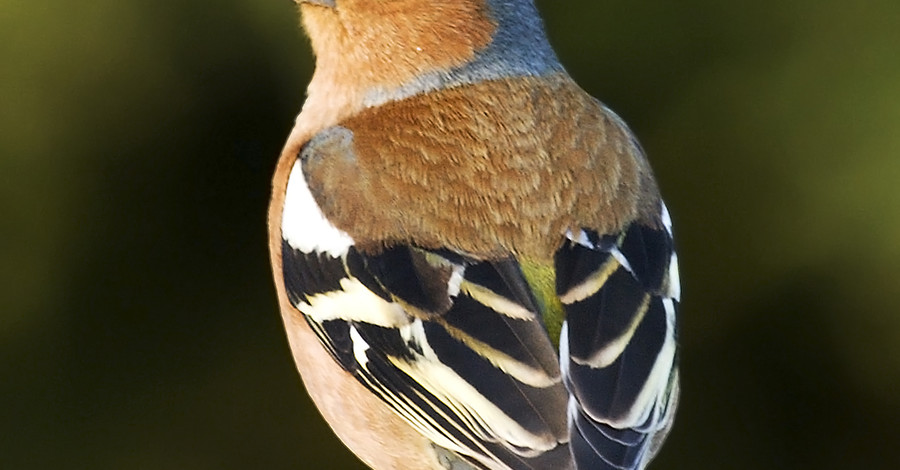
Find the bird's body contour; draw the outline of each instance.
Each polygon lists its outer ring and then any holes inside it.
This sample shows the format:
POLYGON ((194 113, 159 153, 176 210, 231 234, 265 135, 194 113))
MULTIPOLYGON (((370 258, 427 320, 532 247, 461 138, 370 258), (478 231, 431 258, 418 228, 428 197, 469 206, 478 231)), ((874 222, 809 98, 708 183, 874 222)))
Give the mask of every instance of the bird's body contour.
POLYGON ((530 0, 317 0, 300 3, 318 61, 307 101, 277 165, 269 216, 272 261, 282 313, 294 357, 309 394, 336 433, 365 463, 376 469, 487 469, 645 468, 670 426, 677 395, 675 307, 679 294, 670 220, 640 146, 620 119, 577 86, 554 58, 530 0))

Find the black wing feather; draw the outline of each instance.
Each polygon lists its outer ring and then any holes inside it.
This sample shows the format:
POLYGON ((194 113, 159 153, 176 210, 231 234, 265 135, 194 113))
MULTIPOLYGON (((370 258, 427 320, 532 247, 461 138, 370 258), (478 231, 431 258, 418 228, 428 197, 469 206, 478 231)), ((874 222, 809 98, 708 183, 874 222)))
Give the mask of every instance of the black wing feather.
POLYGON ((644 468, 670 425, 675 400, 671 397, 677 387, 674 355, 676 291, 670 288, 677 280, 670 228, 634 223, 617 236, 601 236, 589 231, 571 238, 556 254, 557 290, 563 301, 566 318, 562 350, 568 357, 561 358, 566 385, 573 398, 569 411, 571 447, 577 468, 632 470, 644 468))
POLYGON ((534 301, 515 260, 480 260, 412 246, 395 246, 376 253, 363 253, 353 247, 341 258, 299 252, 285 243, 283 249, 283 267, 289 299, 303 312, 308 323, 340 365, 423 433, 460 455, 461 459, 478 468, 494 468, 499 462, 511 469, 571 468, 565 413, 567 398, 555 352, 537 314, 534 301), (397 324, 374 324, 354 319, 354 312, 346 312, 346 319, 316 318, 315 299, 343 293, 344 280, 360 283, 384 302, 401 306, 409 315, 397 324), (509 303, 529 313, 524 319, 507 316, 472 296, 467 289, 478 289, 481 295, 509 303), (453 389, 454 383, 436 383, 426 371, 441 367, 472 388, 468 391, 453 389), (507 431, 506 425, 493 419, 502 415, 522 431, 507 431), (453 291, 450 282, 459 282, 466 287, 453 291), (463 278, 450 281, 455 272, 463 278), (485 411, 484 406, 494 407, 497 411, 485 411))

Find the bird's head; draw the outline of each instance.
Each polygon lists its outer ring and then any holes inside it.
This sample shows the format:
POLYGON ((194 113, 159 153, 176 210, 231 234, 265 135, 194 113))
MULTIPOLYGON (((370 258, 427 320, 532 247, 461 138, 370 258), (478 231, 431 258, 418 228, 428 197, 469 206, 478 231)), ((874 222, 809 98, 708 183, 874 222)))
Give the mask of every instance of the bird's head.
POLYGON ((399 86, 429 72, 457 67, 473 59, 479 50, 486 49, 498 24, 488 9, 487 0, 299 0, 303 21, 316 55, 318 69, 336 67, 342 72, 343 78, 356 83, 387 88, 399 86))
POLYGON ((483 80, 560 71, 561 67, 547 41, 533 0, 294 0, 299 4, 304 24, 316 57, 316 70, 308 89, 308 99, 303 109, 311 114, 322 113, 315 122, 331 124, 362 109, 430 90, 483 80))

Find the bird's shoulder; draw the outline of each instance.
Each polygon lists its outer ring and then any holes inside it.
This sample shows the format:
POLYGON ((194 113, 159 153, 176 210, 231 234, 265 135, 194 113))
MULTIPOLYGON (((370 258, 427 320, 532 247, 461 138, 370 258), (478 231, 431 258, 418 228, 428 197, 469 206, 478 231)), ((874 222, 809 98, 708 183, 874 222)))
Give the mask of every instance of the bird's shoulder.
POLYGON ((305 179, 327 218, 358 241, 375 240, 411 241, 423 246, 454 246, 471 253, 519 252, 551 254, 565 230, 587 227, 602 233, 612 233, 641 217, 644 207, 658 207, 658 193, 640 147, 623 121, 562 73, 548 76, 508 78, 461 85, 421 94, 369 108, 313 135, 299 153, 305 179))

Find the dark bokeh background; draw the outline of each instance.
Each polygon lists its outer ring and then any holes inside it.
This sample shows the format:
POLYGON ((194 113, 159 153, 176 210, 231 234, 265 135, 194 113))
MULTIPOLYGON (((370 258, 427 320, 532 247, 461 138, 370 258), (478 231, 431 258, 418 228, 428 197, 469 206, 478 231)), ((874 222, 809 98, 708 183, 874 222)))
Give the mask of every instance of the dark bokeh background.
MULTIPOLYGON (((328 431, 302 391, 280 325, 267 261, 265 219, 269 175, 302 100, 312 61, 289 0, 237 0, 161 2, 3 0, 0 11, 0 469, 274 469, 361 468, 328 431)), ((631 123, 651 157, 676 222, 684 292, 682 332, 683 399, 676 427, 654 469, 900 469, 900 462, 900 192, 900 2, 816 0, 733 2, 706 0, 591 0, 556 2, 540 1, 553 42, 572 75, 631 123)))

